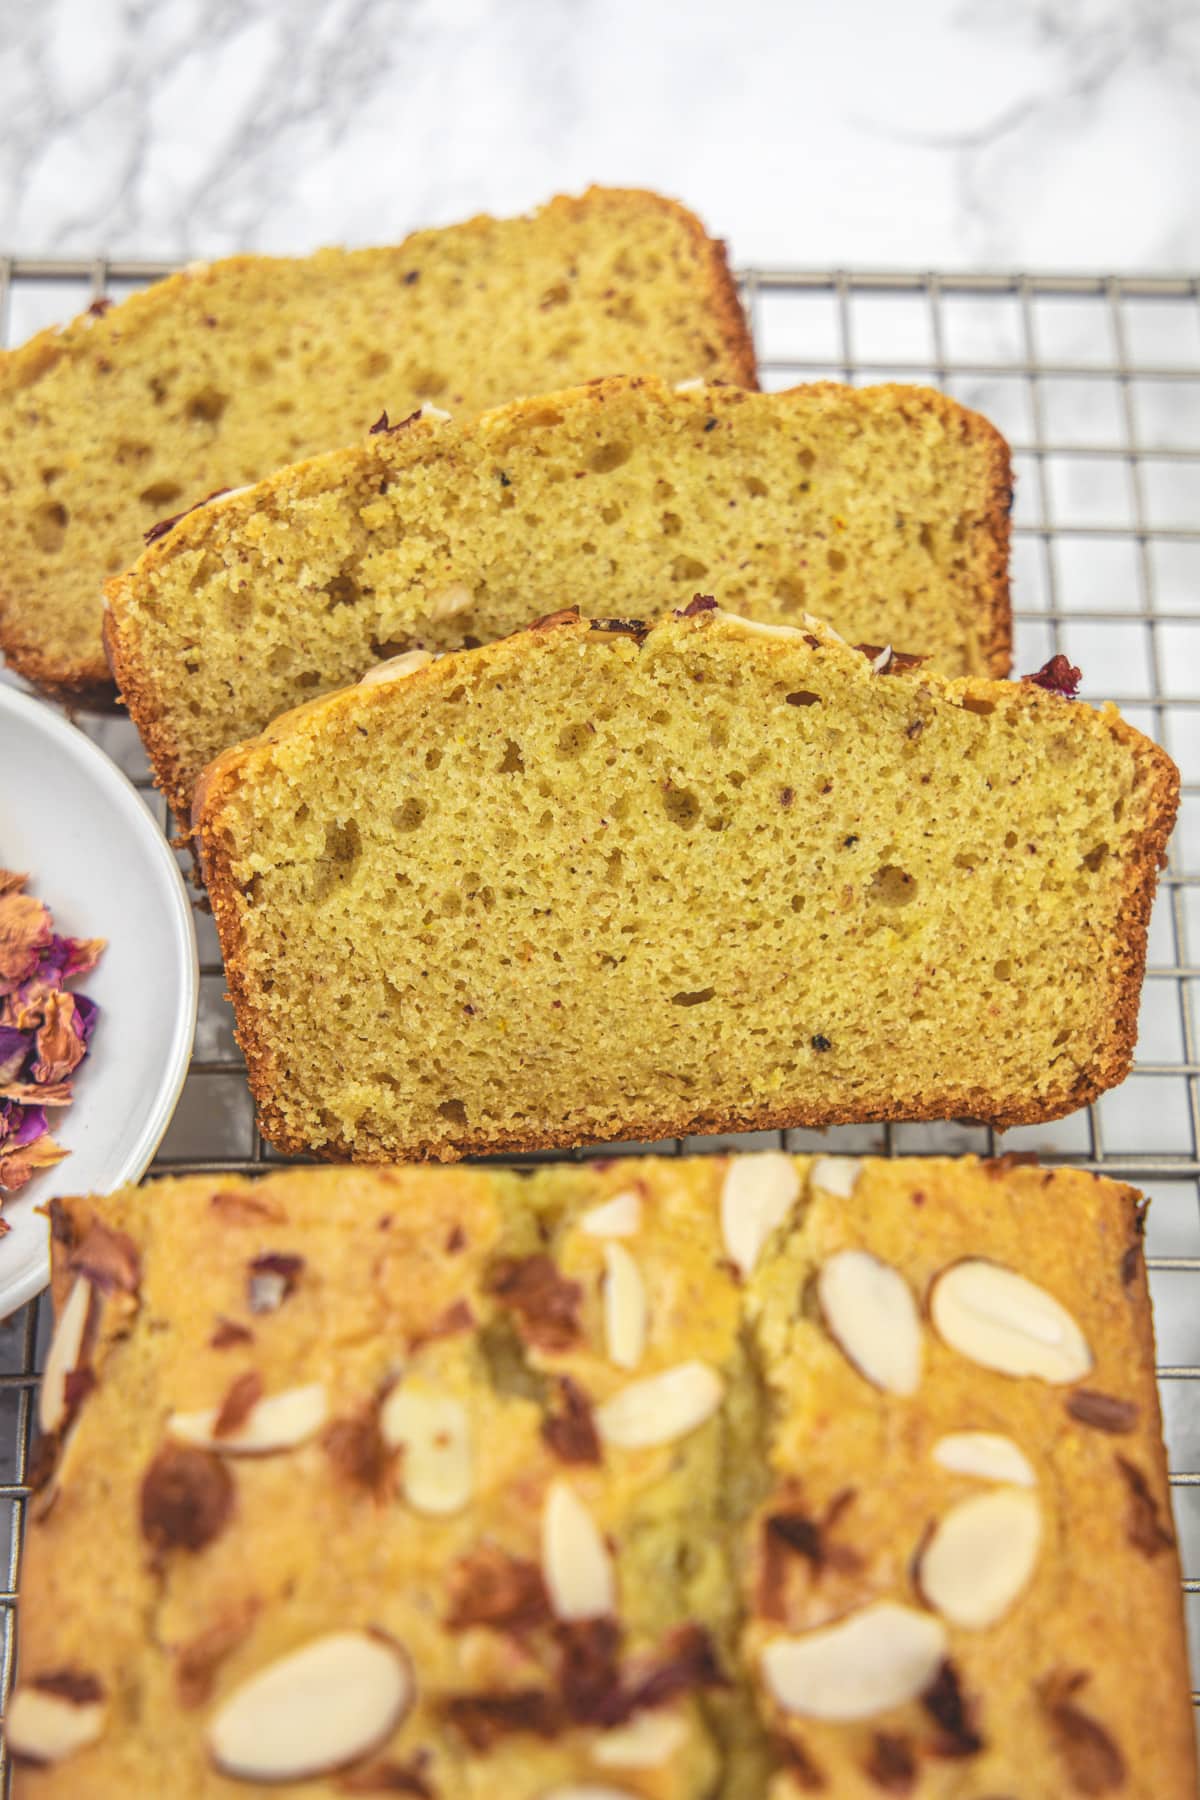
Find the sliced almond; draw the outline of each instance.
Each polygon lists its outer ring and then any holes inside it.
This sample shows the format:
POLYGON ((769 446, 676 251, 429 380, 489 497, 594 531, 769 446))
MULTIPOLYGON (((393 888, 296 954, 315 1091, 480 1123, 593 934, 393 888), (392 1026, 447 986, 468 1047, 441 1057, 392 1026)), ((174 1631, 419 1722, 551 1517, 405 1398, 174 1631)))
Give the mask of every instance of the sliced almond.
POLYGON ((804 632, 809 635, 815 635, 823 643, 847 644, 847 640, 825 621, 805 611, 801 616, 801 620, 804 632))
POLYGON ((632 1189, 624 1190, 591 1208, 579 1217, 579 1226, 585 1232, 596 1237, 623 1237, 635 1235, 640 1229, 642 1218, 642 1202, 638 1193, 632 1189))
POLYGON ((63 1693, 41 1688, 35 1684, 17 1688, 10 1698, 4 1722, 5 1742, 10 1753, 39 1764, 57 1763, 97 1741, 103 1733, 107 1714, 107 1704, 102 1698, 74 1699, 63 1693))
POLYGON ((938 1276, 931 1291, 930 1310, 934 1327, 947 1344, 980 1365, 1013 1376, 1035 1376, 1055 1385, 1081 1380, 1093 1367, 1093 1358, 1081 1330, 1069 1312, 1043 1288, 1005 1266, 982 1259, 968 1259, 952 1265, 938 1276))
POLYGON ((1030 1580, 1036 1564, 1041 1538, 1041 1515, 1036 1496, 1009 1486, 967 1499, 950 1509, 935 1527, 919 1555, 916 1568, 917 1585, 924 1599, 953 1624, 979 1630, 997 1622, 1013 1605, 1030 1580))
POLYGON ((563 1621, 583 1620, 612 1616, 617 1609, 614 1571, 609 1551, 589 1512, 569 1483, 556 1479, 548 1491, 542 1514, 542 1572, 556 1617, 563 1621))
POLYGON ((884 1392, 910 1396, 919 1386, 922 1361, 921 1327, 915 1301, 905 1279, 893 1268, 865 1250, 846 1250, 835 1253, 822 1266, 817 1277, 817 1296, 827 1329, 859 1373, 884 1392))
POLYGON ((541 1793, 537 1800, 640 1800, 631 1790, 596 1783, 569 1783, 558 1785, 541 1793))
POLYGON ((603 1441, 621 1449, 639 1449, 662 1445, 684 1436, 704 1423, 718 1409, 725 1387, 719 1375, 707 1364, 693 1359, 626 1386, 594 1412, 595 1424, 603 1441))
POLYGON ((892 646, 889 644, 881 649, 873 659, 871 665, 874 672, 879 673, 885 673, 890 666, 893 656, 892 646))
POLYGON ((799 628, 785 625, 771 625, 722 609, 717 609, 714 616, 736 625, 749 634, 772 638, 791 639, 802 639, 805 635, 799 628))
POLYGON ((722 1187, 720 1209, 722 1235, 727 1255, 744 1277, 753 1271, 765 1244, 790 1213, 800 1192, 800 1180, 791 1158, 779 1151, 732 1158, 722 1187))
POLYGON ((1027 1487, 1036 1487, 1036 1474, 1028 1459, 1012 1439, 1004 1435, 980 1431, 968 1431, 945 1435, 935 1443, 931 1454, 934 1461, 948 1470, 989 1481, 1027 1487))
POLYGON ((862 1160, 857 1158, 836 1156, 821 1156, 814 1159, 809 1170, 810 1185, 842 1198, 850 1198, 862 1169, 862 1160))
POLYGON ((591 1760, 602 1768, 634 1769, 658 1768, 669 1762, 687 1739, 687 1724, 678 1714, 659 1710, 634 1713, 626 1725, 608 1730, 594 1740, 589 1749, 591 1760))
POLYGON ((78 1276, 72 1285, 57 1322, 47 1354, 39 1396, 38 1417, 39 1427, 44 1434, 58 1433, 66 1422, 70 1411, 66 1394, 67 1377, 79 1368, 84 1358, 84 1348, 93 1314, 94 1288, 85 1276, 78 1276))
POLYGON ((328 1403, 324 1385, 316 1383, 290 1389, 257 1401, 235 1430, 219 1434, 215 1431, 222 1409, 172 1414, 167 1421, 167 1433, 173 1439, 229 1456, 267 1455, 297 1448, 315 1436, 328 1418, 328 1403))
POLYGON ((419 409, 421 418, 425 420, 444 422, 451 420, 452 414, 448 411, 439 407, 430 401, 425 401, 419 409))
POLYGON ((391 1734, 412 1705, 414 1685, 410 1664, 398 1645, 378 1634, 353 1630, 323 1635, 259 1671, 238 1687, 213 1715, 207 1731, 208 1750, 218 1770, 234 1778, 261 1784, 306 1780, 339 1767, 378 1748, 391 1734))
POLYGON ((399 1472, 406 1501, 418 1512, 435 1516, 451 1515, 467 1505, 473 1493, 473 1466, 468 1415, 464 1404, 452 1395, 434 1392, 412 1384, 402 1384, 391 1391, 380 1412, 380 1429, 385 1445, 404 1450, 399 1472))
POLYGON ((930 1615, 893 1602, 880 1602, 853 1614, 834 1625, 797 1636, 781 1636, 768 1643, 762 1654, 763 1672, 769 1689, 780 1706, 798 1716, 833 1721, 849 1721, 867 1718, 915 1699, 931 1684, 947 1651, 946 1631, 940 1621, 930 1615))
POLYGON ((376 664, 361 677, 358 685, 377 685, 405 678, 435 660, 432 652, 421 649, 413 649, 376 664))
POLYGON ((627 1249, 619 1243, 609 1242, 604 1246, 605 1274, 603 1295, 605 1332, 608 1359, 618 1367, 633 1370, 640 1364, 644 1352, 647 1324, 647 1301, 645 1285, 637 1264, 627 1249))
POLYGON ((439 621, 454 617, 470 609, 474 601, 473 593, 465 584, 459 583, 450 586, 429 598, 424 609, 429 619, 433 621, 439 621))

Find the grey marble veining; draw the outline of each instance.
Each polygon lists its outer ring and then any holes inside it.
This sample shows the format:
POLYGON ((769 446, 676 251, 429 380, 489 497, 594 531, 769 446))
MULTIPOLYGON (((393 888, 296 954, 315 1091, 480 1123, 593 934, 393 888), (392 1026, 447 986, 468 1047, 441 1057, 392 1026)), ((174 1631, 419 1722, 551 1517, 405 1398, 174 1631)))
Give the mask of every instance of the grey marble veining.
POLYGON ((650 0, 45 0, 0 0, 0 251, 192 256, 249 248, 297 252, 327 241, 375 242, 481 210, 508 213, 593 180, 654 186, 688 200, 743 262, 895 266, 1184 267, 1200 259, 1194 172, 1200 165, 1200 7, 1192 0, 810 0, 693 0, 687 7, 650 0))

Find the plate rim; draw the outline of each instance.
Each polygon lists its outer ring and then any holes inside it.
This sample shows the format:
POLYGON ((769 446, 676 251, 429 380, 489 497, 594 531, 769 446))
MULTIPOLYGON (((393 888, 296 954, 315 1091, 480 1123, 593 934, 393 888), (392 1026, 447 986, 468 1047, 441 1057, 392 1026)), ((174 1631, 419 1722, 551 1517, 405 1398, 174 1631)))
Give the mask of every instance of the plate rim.
MULTIPOLYGON (((174 1115, 189 1069, 198 1016, 200 971, 198 943, 192 907, 185 880, 167 839, 138 787, 108 754, 76 724, 49 702, 0 682, 0 711, 11 707, 17 717, 56 739, 69 754, 78 754, 91 768, 136 828, 147 827, 154 847, 150 854, 168 874, 167 889, 176 924, 181 926, 181 1002, 171 1034, 162 1081, 147 1121, 117 1167, 109 1190, 140 1180, 150 1166, 174 1115)), ((6 1279, 3 1270, 3 1244, 0 1240, 0 1322, 44 1292, 50 1281, 49 1222, 47 1218, 43 1254, 6 1279)))

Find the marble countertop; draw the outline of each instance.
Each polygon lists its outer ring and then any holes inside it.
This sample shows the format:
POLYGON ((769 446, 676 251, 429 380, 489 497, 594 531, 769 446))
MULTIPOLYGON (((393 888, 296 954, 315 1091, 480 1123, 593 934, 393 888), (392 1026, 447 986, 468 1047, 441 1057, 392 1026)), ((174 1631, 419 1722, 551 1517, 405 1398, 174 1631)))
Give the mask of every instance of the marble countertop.
POLYGON ((686 7, 647 0, 44 0, 0 0, 0 253, 212 257, 240 248, 298 252, 328 241, 377 242, 482 210, 504 214, 593 181, 652 186, 688 201, 743 265, 1181 269, 1200 263, 1200 214, 1190 173, 1200 166, 1200 9, 1194 0, 846 0, 692 0, 686 7))

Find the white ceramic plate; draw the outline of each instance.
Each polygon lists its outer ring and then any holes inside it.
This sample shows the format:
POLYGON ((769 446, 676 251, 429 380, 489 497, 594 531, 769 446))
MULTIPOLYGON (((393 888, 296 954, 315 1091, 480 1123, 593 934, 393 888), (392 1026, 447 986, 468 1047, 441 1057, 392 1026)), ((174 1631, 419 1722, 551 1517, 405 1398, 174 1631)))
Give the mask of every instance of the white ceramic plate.
POLYGON ((187 1069, 195 1026, 198 992, 198 959, 190 901, 172 852, 140 794, 106 756, 55 708, 0 684, 0 866, 29 874, 28 892, 49 905, 56 931, 69 936, 105 938, 109 942, 97 968, 70 985, 95 999, 101 1009, 87 1058, 74 1078, 75 1098, 70 1106, 51 1115, 55 1138, 71 1152, 60 1164, 36 1174, 18 1194, 4 1197, 2 1215, 12 1229, 0 1239, 0 1319, 34 1296, 49 1279, 48 1222, 36 1209, 57 1195, 109 1191, 144 1174, 170 1121, 187 1069))

